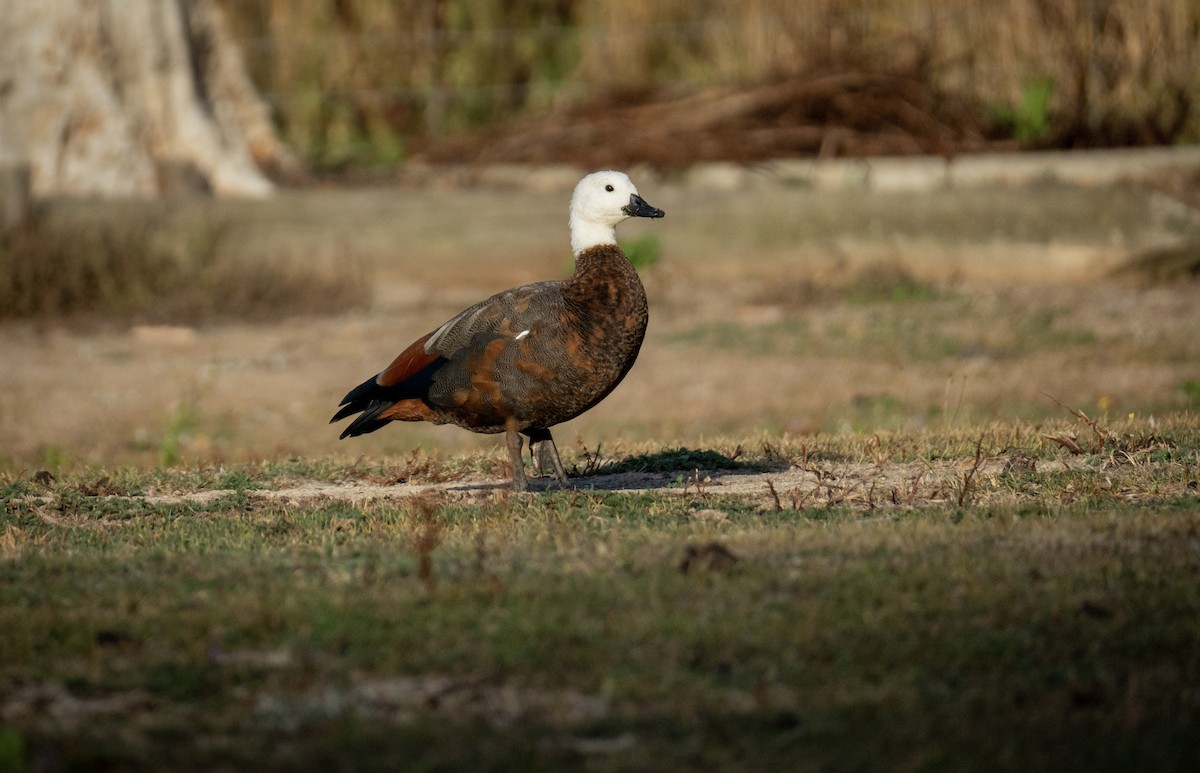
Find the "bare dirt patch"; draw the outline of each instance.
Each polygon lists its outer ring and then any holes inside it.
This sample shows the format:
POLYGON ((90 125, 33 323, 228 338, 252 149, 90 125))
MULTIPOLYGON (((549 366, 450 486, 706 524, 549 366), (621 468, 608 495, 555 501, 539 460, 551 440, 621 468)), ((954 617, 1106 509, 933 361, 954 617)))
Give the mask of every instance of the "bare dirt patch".
MULTIPOLYGON (((1036 460, 1017 450, 985 457, 899 463, 890 461, 804 462, 782 463, 768 471, 701 470, 662 472, 627 472, 573 477, 565 489, 549 479, 530 479, 531 493, 511 494, 507 477, 467 475, 448 481, 391 483, 302 481, 277 487, 242 490, 218 488, 174 493, 154 493, 138 496, 105 495, 101 498, 154 505, 210 504, 227 497, 241 497, 248 507, 277 506, 309 509, 333 502, 359 507, 391 503, 405 508, 419 502, 461 503, 558 491, 647 493, 683 497, 695 503, 699 520, 723 520, 720 502, 739 501, 767 510, 800 510, 819 506, 881 511, 932 506, 1011 506, 1017 503, 1043 501, 1046 490, 1064 505, 1097 489, 1119 501, 1131 502, 1143 499, 1170 499, 1195 494, 1195 479, 1183 463, 1152 463, 1130 456, 1125 460, 1065 456, 1054 460, 1036 460), (1045 485, 1058 473, 1074 473, 1079 485, 1045 485)), ((54 511, 57 495, 23 497, 38 506, 33 511, 53 525, 80 525, 93 529, 120 525, 119 521, 84 519, 78 523, 54 511)))

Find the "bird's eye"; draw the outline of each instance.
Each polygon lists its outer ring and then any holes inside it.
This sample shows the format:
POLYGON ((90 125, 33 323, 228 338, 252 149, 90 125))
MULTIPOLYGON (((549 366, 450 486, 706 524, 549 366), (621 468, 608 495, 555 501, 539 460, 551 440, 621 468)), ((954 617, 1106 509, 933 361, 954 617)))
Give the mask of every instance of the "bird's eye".
POLYGON ((605 186, 605 190, 608 192, 612 192, 614 191, 614 187, 610 184, 609 184, 605 186))

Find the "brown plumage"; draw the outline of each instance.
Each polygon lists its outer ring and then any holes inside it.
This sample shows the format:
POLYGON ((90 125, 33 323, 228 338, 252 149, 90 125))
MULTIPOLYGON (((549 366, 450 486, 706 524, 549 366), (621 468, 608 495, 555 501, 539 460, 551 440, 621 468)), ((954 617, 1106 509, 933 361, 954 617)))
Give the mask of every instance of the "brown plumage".
POLYGON ((571 202, 570 225, 577 266, 569 279, 534 283, 499 293, 469 308, 408 346, 387 368, 349 392, 331 422, 359 414, 340 437, 369 433, 394 420, 451 423, 482 434, 505 432, 515 490, 525 489, 521 434, 528 436, 535 473, 547 468, 564 484, 567 478, 548 428, 582 414, 609 394, 625 376, 637 357, 648 322, 647 299, 637 273, 615 241, 615 224, 630 216, 661 218, 664 213, 643 201, 625 174, 609 171, 588 175, 577 186, 571 202))

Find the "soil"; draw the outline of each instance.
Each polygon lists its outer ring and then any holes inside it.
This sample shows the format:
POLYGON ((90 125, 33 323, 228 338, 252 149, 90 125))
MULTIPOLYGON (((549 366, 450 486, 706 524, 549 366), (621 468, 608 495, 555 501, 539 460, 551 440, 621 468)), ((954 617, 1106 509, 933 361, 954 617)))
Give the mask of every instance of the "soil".
MULTIPOLYGON (((720 504, 734 498, 766 510, 826 506, 881 512, 940 504, 1009 503, 1024 496, 1032 500, 1041 495, 1038 486, 1005 485, 1004 480, 1030 480, 1056 472, 1079 470, 1096 471, 1095 465, 1067 454, 1056 460, 1035 460, 1018 451, 1007 450, 994 456, 947 461, 808 463, 803 465, 782 463, 768 471, 695 470, 691 472, 631 472, 574 476, 565 487, 548 479, 529 479, 530 493, 567 490, 588 494, 618 491, 666 494, 689 498, 697 520, 718 522, 728 519, 720 504)), ((250 503, 284 505, 291 508, 310 508, 334 501, 361 507, 371 503, 409 504, 432 497, 440 501, 475 501, 510 496, 509 479, 488 475, 462 475, 446 482, 399 481, 391 484, 356 481, 333 483, 309 481, 241 492, 250 503)), ((1137 465, 1115 463, 1104 466, 1106 491, 1123 491, 1128 500, 1152 491, 1155 497, 1183 497, 1194 492, 1195 483, 1185 475, 1165 476, 1152 487, 1137 484, 1146 471, 1137 465)), ((140 496, 102 495, 108 499, 140 500, 152 504, 206 503, 239 493, 232 489, 210 489, 183 493, 153 493, 140 496)), ((105 528, 107 521, 89 516, 82 524, 89 528, 105 528)), ((53 495, 26 497, 42 505, 53 504, 53 495)), ((41 506, 42 517, 53 520, 62 518, 41 506)))

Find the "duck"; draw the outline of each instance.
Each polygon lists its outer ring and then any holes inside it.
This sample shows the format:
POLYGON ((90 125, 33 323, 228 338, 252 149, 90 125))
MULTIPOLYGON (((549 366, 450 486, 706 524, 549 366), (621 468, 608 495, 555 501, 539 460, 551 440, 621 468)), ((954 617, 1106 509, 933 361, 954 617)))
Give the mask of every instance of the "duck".
POLYGON ((355 416, 339 435, 342 439, 371 433, 394 421, 420 421, 455 425, 479 434, 505 434, 513 491, 527 491, 523 452, 526 437, 534 476, 552 475, 564 487, 569 481, 549 428, 585 413, 610 394, 626 376, 639 354, 648 323, 648 300, 637 271, 616 242, 616 226, 630 217, 663 218, 666 213, 646 202, 625 172, 606 170, 588 174, 577 184, 570 199, 568 220, 575 271, 568 278, 535 282, 500 292, 466 309, 405 347, 387 367, 347 392, 330 423, 355 416))

